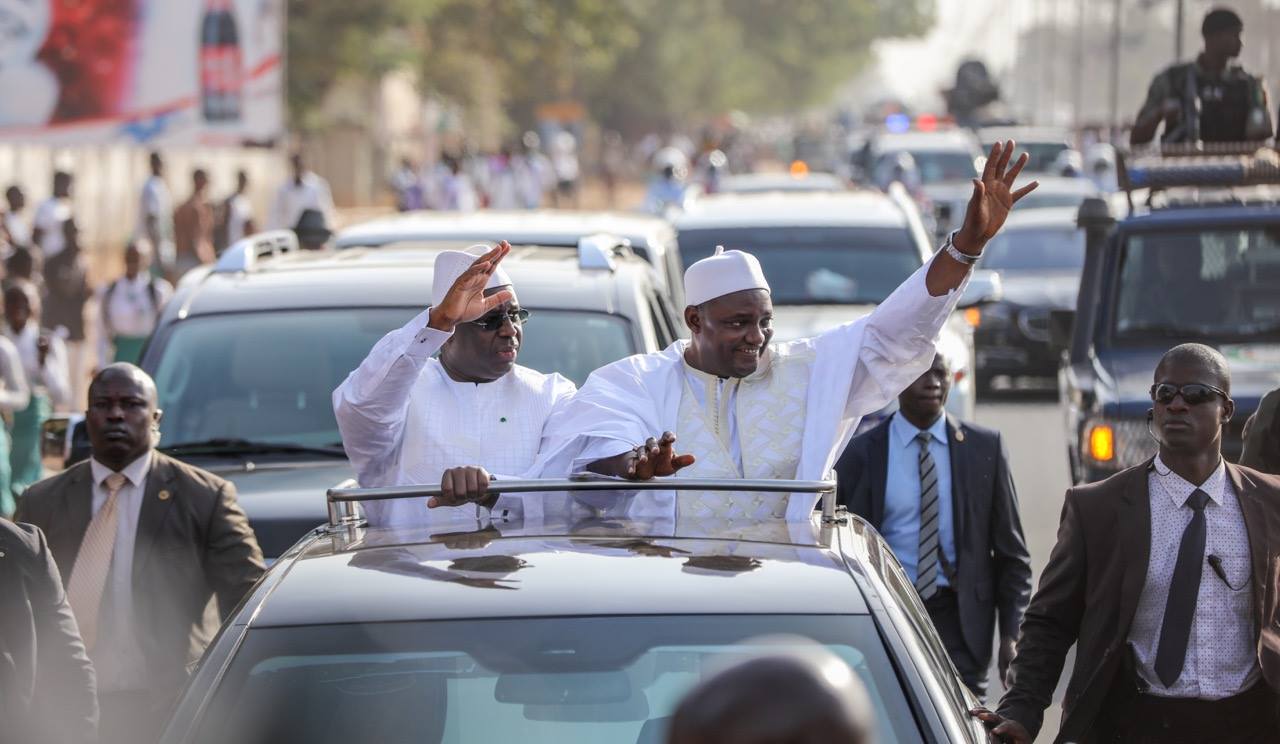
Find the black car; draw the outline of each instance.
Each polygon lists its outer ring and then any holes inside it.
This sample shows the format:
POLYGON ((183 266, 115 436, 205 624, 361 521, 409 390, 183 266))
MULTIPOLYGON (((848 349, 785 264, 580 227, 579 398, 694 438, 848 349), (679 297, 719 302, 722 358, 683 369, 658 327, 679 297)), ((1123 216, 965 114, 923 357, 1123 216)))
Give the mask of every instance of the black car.
POLYGON ((1280 385, 1280 208, 1275 192, 1261 188, 1195 192, 1184 200, 1172 191, 1161 205, 1113 222, 1103 201, 1089 199, 1081 208, 1080 223, 1090 234, 1073 327, 1065 315, 1054 318, 1054 336, 1068 349, 1059 376, 1060 394, 1066 408, 1070 465, 1075 482, 1094 481, 1149 458, 1158 447, 1148 428, 1149 393, 1158 359, 1171 347, 1184 342, 1202 342, 1221 350, 1230 364, 1236 413, 1224 431, 1223 454, 1233 461, 1240 455, 1242 426, 1264 393, 1280 385))

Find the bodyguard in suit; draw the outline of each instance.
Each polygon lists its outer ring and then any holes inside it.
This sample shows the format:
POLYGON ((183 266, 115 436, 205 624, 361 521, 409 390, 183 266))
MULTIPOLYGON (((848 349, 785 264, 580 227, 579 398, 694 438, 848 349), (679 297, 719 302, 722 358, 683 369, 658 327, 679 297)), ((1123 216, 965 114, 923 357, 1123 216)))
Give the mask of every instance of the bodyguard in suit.
POLYGON ((94 670, 87 656, 54 561, 42 532, 38 528, 0 518, 0 740, 9 744, 79 744, 95 741, 98 715, 94 670))
POLYGON ((197 660, 225 617, 265 571, 261 552, 231 483, 153 450, 160 419, 154 382, 142 370, 130 364, 113 364, 100 371, 90 385, 86 424, 92 447, 92 458, 28 488, 19 507, 20 518, 44 529, 66 585, 70 603, 98 675, 101 739, 106 744, 144 744, 156 740, 190 664, 197 660))
POLYGON ((1013 655, 1013 641, 1031 590, 1030 560, 1021 525, 1014 486, 999 433, 949 418, 943 410, 952 377, 945 359, 939 353, 930 368, 899 396, 899 410, 885 421, 852 440, 836 465, 840 502, 878 529, 915 585, 962 679, 980 698, 985 696, 996 620, 1000 631, 999 669, 1002 677, 1013 655))
POLYGON ((1076 487, 1067 491, 1056 543, 1024 619, 1006 692, 995 713, 982 709, 973 712, 1007 742, 1028 743, 1037 735, 1070 647, 1076 645, 1076 660, 1064 701, 1059 742, 1147 744, 1226 744, 1280 741, 1276 715, 1280 686, 1280 615, 1277 611, 1277 588, 1280 583, 1280 478, 1223 461, 1220 432, 1234 412, 1227 362, 1215 349, 1197 344, 1183 344, 1168 351, 1157 366, 1151 391, 1150 433, 1159 443, 1158 454, 1142 465, 1127 469, 1101 482, 1076 487))

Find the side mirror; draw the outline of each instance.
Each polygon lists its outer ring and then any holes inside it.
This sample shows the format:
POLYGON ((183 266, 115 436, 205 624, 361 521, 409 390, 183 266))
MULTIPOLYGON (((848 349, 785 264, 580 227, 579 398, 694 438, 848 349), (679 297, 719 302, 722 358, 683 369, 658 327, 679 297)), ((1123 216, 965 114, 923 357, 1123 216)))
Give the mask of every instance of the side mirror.
POLYGON ((55 473, 64 469, 71 449, 71 433, 74 426, 73 417, 66 414, 53 414, 42 423, 40 439, 40 451, 43 465, 46 471, 55 473))
POLYGON ((962 309, 999 301, 1003 296, 1001 278, 998 272, 991 270, 975 269, 958 303, 958 307, 962 309))
POLYGON ((1076 311, 1057 309, 1049 311, 1048 326, 1051 347, 1059 351, 1064 351, 1070 349, 1074 333, 1076 311))

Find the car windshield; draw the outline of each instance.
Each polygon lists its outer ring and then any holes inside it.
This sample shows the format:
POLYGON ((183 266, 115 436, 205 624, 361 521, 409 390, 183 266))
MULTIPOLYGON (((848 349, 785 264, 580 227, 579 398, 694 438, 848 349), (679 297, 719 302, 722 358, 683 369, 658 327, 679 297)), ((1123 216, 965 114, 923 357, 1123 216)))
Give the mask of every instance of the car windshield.
POLYGON ((947 181, 966 181, 979 175, 974 154, 961 151, 924 150, 910 152, 922 184, 929 184, 947 181))
POLYGON ((1080 270, 1083 266, 1085 250, 1085 237, 1083 232, 1073 226, 1056 228, 1009 228, 998 234, 986 247, 980 268, 996 270, 1080 270))
POLYGON ((870 616, 680 615, 662 616, 526 618, 251 629, 219 686, 196 739, 200 744, 302 742, 310 744, 519 742, 531 744, 595 744, 602 742, 660 743, 681 696, 730 658, 763 650, 744 640, 785 633, 817 640, 845 661, 862 678, 873 702, 880 743, 890 744, 922 741, 898 679, 870 616))
POLYGON ((685 267, 712 254, 717 245, 749 252, 760 260, 775 305, 840 304, 879 304, 923 263, 920 254, 908 228, 832 227, 768 227, 684 230, 678 235, 685 267))
MULTIPOLYGON (((405 323, 421 310, 410 308, 346 308, 239 313, 195 317, 175 323, 159 341, 158 360, 149 352, 148 365, 160 392, 160 407, 165 412, 161 446, 226 439, 311 446, 333 446, 341 441, 332 407, 331 393, 360 363, 382 336, 405 323)), ((608 314, 531 308, 518 363, 545 372, 558 372, 580 384, 593 369, 636 352, 627 320, 608 314)))
POLYGON ((1039 188, 1020 199, 1016 208, 1022 210, 1042 208, 1079 207, 1086 197, 1098 195, 1097 191, 1087 182, 1082 182, 1078 188, 1069 189, 1057 188, 1039 188))
MULTIPOLYGON (((1018 139, 1015 134, 1014 138, 1017 142, 1018 151, 1028 153, 1028 163, 1023 169, 1027 172, 1046 172, 1050 170, 1059 154, 1069 149, 1067 144, 1062 142, 1028 142, 1018 139)), ((984 146, 984 151, 989 152, 995 142, 986 142, 984 146)))
POLYGON ((1122 251, 1114 329, 1116 339, 1126 341, 1149 341, 1200 340, 1221 342, 1280 341, 1280 226, 1227 229, 1148 233, 1129 235, 1122 251))

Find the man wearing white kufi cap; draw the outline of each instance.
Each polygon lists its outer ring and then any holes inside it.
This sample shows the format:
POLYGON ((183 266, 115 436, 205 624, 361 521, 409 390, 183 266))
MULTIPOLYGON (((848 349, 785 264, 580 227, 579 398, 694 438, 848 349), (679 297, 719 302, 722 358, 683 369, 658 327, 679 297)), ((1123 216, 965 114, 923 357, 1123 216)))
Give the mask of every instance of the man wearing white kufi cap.
MULTIPOLYGON (((658 353, 630 357, 598 369, 549 426, 550 445, 538 464, 546 476, 581 469, 635 480, 679 473, 692 477, 788 479, 820 479, 827 473, 861 417, 888 404, 932 363, 938 332, 955 307, 972 265, 1004 222, 1014 203, 1037 186, 1033 183, 1014 191, 1013 183, 1028 158, 1024 153, 1010 168, 1014 144, 994 146, 981 179, 976 179, 964 224, 926 266, 917 271, 869 315, 812 338, 772 345, 772 306, 768 283, 755 257, 736 250, 722 251, 689 267, 684 278, 688 305, 683 314, 692 336, 658 353)), ((790 499, 717 495, 673 497, 665 491, 618 501, 599 495, 579 495, 579 500, 600 508, 621 508, 632 517, 675 513, 678 518, 737 516, 807 518, 817 496, 790 499)))
MULTIPOLYGON (((536 461, 546 418, 574 392, 574 384, 557 374, 546 375, 515 364, 527 312, 520 308, 511 280, 499 265, 511 248, 505 241, 491 250, 481 244, 464 251, 444 251, 435 259, 431 307, 380 340, 365 359, 334 392, 333 403, 344 446, 363 487, 441 484, 454 493, 428 503, 411 499, 363 502, 370 524, 402 526, 475 518, 477 507, 464 501, 484 498, 484 489, 463 479, 480 477, 481 468, 461 468, 450 476, 460 483, 441 482, 447 467, 475 464, 495 473, 520 475, 536 461)), ((496 512, 515 518, 526 517, 519 495, 484 500, 496 512)), ((529 509, 539 509, 539 502, 530 502, 529 509)))

